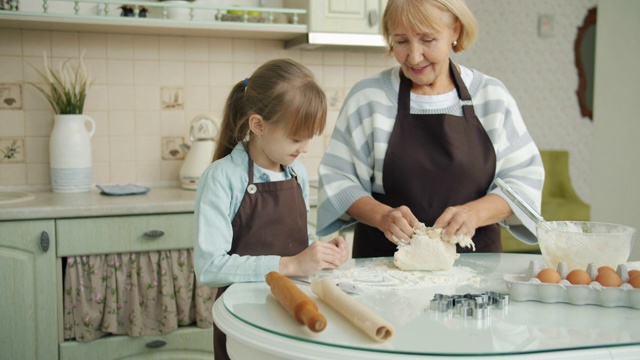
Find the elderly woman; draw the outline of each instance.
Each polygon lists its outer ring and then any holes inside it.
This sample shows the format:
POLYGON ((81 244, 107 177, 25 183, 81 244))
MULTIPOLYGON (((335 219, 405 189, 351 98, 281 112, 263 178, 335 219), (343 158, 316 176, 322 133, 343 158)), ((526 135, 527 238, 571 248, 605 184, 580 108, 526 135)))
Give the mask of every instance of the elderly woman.
MULTIPOLYGON (((383 30, 392 54, 400 65, 358 82, 347 95, 326 152, 319 167, 320 184, 317 234, 323 236, 355 223, 353 257, 391 256, 395 252, 398 239, 409 240, 419 222, 444 230, 447 235, 465 235, 473 238, 478 252, 502 252, 499 224, 506 226, 513 235, 526 243, 535 243, 535 225, 495 186, 494 179, 501 178, 516 191, 534 208, 539 210, 544 179, 544 171, 539 152, 524 123, 515 101, 502 82, 478 71, 451 62, 451 52, 461 52, 472 44, 477 34, 477 23, 463 0, 389 0, 383 16, 383 30)), ((469 251, 458 246, 458 252, 469 251)))

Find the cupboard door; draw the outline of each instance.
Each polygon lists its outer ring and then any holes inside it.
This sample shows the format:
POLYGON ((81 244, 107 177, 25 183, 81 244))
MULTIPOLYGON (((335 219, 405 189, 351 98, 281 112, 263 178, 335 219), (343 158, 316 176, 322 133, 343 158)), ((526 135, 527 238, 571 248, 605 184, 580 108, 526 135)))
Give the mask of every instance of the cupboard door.
POLYGON ((314 0, 309 2, 309 32, 316 32, 343 33, 360 34, 381 34, 381 29, 380 24, 386 0, 314 0))
POLYGON ((0 357, 8 359, 57 359, 58 352, 57 333, 57 304, 55 238, 55 228, 53 219, 40 221, 10 221, 0 222, 0 332, 0 357))

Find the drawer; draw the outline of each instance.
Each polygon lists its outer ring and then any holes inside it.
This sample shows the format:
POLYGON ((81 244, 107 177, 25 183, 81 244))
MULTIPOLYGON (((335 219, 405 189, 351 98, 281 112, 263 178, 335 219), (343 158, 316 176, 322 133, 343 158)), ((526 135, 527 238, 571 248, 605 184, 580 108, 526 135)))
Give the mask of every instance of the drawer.
POLYGON ((58 257, 77 255, 87 255, 130 252, 139 252, 178 249, 192 248, 195 243, 195 219, 193 213, 182 213, 178 214, 169 214, 130 216, 63 219, 56 220, 57 250, 58 257))
POLYGON ((106 337, 88 342, 67 341, 60 343, 59 348, 60 360, 71 360, 90 359, 94 360, 131 359, 213 359, 213 328, 203 329, 195 327, 185 327, 164 335, 136 337, 131 337, 122 335, 106 337))

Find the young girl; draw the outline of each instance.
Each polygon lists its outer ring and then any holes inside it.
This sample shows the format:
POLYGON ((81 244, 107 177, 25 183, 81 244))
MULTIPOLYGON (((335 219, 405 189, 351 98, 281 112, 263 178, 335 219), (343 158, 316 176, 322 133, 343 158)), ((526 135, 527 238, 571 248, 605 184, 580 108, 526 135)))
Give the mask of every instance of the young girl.
MULTIPOLYGON (((274 270, 285 276, 308 276, 324 268, 337 268, 348 259, 348 248, 344 239, 338 237, 329 242, 316 241, 310 244, 307 231, 308 181, 304 165, 297 159, 300 154, 307 152, 310 139, 324 131, 327 108, 324 92, 316 83, 312 73, 299 63, 288 59, 276 59, 263 64, 247 79, 236 84, 227 98, 218 142, 215 150, 213 162, 200 177, 196 199, 197 240, 194 263, 197 278, 203 284, 218 288, 217 299, 233 282, 247 282, 264 281, 267 273, 274 270)), ((226 352, 226 336, 214 325, 214 351, 216 360, 229 358, 226 352)))

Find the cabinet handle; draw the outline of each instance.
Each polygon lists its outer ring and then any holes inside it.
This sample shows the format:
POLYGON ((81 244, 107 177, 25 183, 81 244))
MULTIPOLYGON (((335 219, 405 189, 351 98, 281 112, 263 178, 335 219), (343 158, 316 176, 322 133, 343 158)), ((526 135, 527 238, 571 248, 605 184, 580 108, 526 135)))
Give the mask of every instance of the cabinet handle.
POLYGON ((164 231, 160 230, 148 230, 150 231, 146 231, 143 235, 148 238, 157 238, 161 237, 165 234, 164 231))
POLYGON ((147 343, 146 342, 146 346, 147 348, 156 349, 164 346, 168 343, 164 340, 154 340, 147 343))
POLYGON ((48 233, 45 231, 44 230, 41 234, 40 239, 40 246, 43 252, 46 253, 48 250, 50 245, 50 241, 48 233))
POLYGON ((369 23, 370 27, 374 27, 377 26, 379 20, 378 15, 378 11, 374 10, 371 10, 369 13, 369 23))

